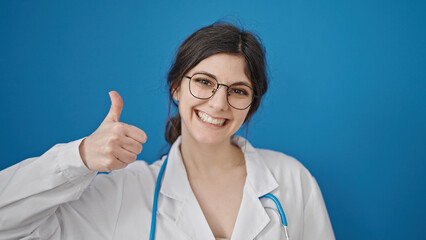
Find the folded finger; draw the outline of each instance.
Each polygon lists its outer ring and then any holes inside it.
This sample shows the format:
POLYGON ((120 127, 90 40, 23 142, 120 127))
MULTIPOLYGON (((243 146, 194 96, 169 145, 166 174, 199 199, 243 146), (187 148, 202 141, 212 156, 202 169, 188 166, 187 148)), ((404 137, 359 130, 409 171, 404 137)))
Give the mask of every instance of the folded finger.
POLYGON ((129 164, 127 163, 131 163, 135 161, 137 156, 135 155, 137 154, 132 153, 121 147, 115 153, 115 154, 120 161, 129 164))
POLYGON ((136 154, 136 155, 141 153, 142 149, 143 148, 141 143, 137 141, 132 138, 128 137, 124 137, 126 138, 122 139, 121 147, 134 154, 136 154))
POLYGON ((145 132, 139 128, 136 127, 128 124, 126 124, 126 136, 132 138, 140 143, 145 143, 147 140, 147 136, 145 132))

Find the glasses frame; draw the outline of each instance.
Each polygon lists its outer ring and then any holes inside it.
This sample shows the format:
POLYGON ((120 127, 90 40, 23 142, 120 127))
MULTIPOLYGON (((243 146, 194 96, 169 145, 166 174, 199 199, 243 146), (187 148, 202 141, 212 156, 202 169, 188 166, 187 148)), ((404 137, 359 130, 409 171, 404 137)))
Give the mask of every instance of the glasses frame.
POLYGON ((253 88, 243 83, 232 84, 228 86, 228 85, 221 83, 219 83, 215 77, 210 74, 206 73, 196 73, 191 76, 185 75, 184 76, 184 77, 189 79, 190 80, 188 85, 189 89, 190 92, 192 96, 198 99, 205 100, 212 98, 220 87, 221 86, 223 86, 227 88, 226 90, 227 94, 226 95, 227 103, 233 108, 239 110, 244 110, 250 107, 257 96, 258 95, 255 95, 253 88), (201 98, 194 95, 191 90, 191 81, 194 76, 196 76, 197 75, 204 75, 208 76, 216 81, 216 87, 217 88, 213 89, 212 94, 210 97, 206 98, 201 98), (229 103, 229 89, 234 85, 242 85, 246 86, 252 90, 253 96, 250 103, 247 107, 243 108, 238 108, 229 103))

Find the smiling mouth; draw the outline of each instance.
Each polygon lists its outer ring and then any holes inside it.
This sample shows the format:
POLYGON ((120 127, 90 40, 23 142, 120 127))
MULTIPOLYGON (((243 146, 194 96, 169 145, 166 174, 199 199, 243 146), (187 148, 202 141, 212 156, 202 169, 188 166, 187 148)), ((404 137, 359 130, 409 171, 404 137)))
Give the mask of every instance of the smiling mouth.
POLYGON ((219 127, 224 126, 227 122, 229 120, 225 119, 221 118, 222 119, 214 118, 213 118, 207 114, 198 110, 197 109, 196 113, 200 120, 206 123, 208 123, 219 127))

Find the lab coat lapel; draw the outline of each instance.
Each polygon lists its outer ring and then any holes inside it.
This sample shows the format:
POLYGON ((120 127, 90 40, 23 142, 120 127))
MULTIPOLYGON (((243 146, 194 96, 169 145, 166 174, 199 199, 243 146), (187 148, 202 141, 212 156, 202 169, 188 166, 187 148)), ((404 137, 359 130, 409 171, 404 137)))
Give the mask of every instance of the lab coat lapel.
POLYGON ((232 236, 232 240, 245 240, 254 239, 266 226, 269 223, 270 219, 264 207, 259 199, 263 195, 272 191, 278 187, 278 183, 257 152, 243 137, 233 137, 233 142, 239 146, 244 153, 246 164, 247 174, 242 201, 232 236))
POLYGON ((172 146, 169 152, 169 157, 167 166, 165 170, 163 180, 160 191, 160 195, 158 204, 159 222, 162 217, 166 218, 165 221, 171 221, 175 223, 178 229, 180 229, 188 239, 215 239, 211 231, 200 207, 193 193, 188 180, 186 172, 179 149, 181 141, 179 137, 172 146))
MULTIPOLYGON (((165 170, 160 192, 158 207, 159 216, 157 221, 161 222, 163 217, 165 221, 174 223, 184 236, 189 239, 214 239, 213 234, 190 186, 179 149, 181 140, 179 137, 172 146, 169 153, 168 165, 165 170)), ((277 182, 255 149, 243 137, 233 137, 232 142, 239 146, 244 153, 246 164, 247 174, 242 201, 231 239, 234 240, 247 240, 254 239, 266 226, 269 223, 270 219, 258 197, 271 192, 279 186, 277 182)))

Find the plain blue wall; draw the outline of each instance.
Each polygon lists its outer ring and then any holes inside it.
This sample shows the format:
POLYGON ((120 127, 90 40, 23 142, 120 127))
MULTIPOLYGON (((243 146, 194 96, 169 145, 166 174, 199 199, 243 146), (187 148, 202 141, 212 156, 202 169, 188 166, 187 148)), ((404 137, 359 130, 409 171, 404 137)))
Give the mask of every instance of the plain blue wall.
POLYGON ((110 105, 108 91, 117 90, 125 100, 121 121, 140 127, 147 132, 149 139, 139 158, 150 162, 158 158, 164 145, 163 129, 167 116, 167 92, 165 86, 165 77, 178 45, 192 32, 217 20, 226 19, 237 22, 260 35, 266 48, 269 66, 270 88, 249 129, 249 139, 255 146, 282 151, 299 159, 318 180, 323 193, 337 239, 423 239, 426 234, 425 222, 426 98, 426 40, 426 5, 424 1, 336 1, 307 0, 270 2, 250 1, 169 1, 146 2, 138 1, 49 1, 1 1, 0 6, 0 124, 1 170, 28 157, 38 156, 57 143, 71 141, 91 134, 105 117, 110 105))

